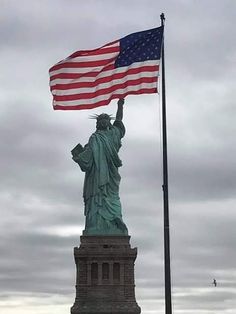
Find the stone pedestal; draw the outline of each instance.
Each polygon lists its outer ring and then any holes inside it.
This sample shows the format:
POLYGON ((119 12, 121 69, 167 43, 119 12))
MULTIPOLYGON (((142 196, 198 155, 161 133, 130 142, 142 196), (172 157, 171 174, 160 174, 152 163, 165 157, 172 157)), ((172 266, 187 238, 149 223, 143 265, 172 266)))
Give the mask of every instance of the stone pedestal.
POLYGON ((77 271, 76 286, 76 295, 75 302, 71 309, 71 314, 138 314, 142 311, 137 304, 135 298, 134 271, 134 264, 137 254, 137 248, 130 248, 130 236, 81 236, 81 243, 79 248, 77 247, 74 248, 74 254, 77 271))

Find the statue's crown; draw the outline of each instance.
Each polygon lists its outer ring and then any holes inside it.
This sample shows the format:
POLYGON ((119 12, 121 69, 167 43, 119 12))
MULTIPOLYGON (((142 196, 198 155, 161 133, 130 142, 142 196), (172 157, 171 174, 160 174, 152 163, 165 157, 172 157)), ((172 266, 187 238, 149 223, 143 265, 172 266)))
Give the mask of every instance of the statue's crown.
POLYGON ((105 119, 111 121, 109 120, 114 120, 114 117, 111 117, 113 116, 105 113, 103 113, 99 115, 93 115, 89 117, 92 119, 96 119, 97 121, 105 119))

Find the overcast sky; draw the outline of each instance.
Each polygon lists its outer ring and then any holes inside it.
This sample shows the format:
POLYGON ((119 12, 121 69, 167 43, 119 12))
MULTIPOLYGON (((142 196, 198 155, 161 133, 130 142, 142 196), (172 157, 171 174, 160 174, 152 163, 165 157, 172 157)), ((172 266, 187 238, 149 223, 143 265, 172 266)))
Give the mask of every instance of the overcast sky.
MULTIPOLYGON (((48 70, 55 63, 77 50, 95 48, 133 32, 156 27, 160 24, 159 16, 163 11, 166 16, 165 41, 169 176, 172 284, 173 294, 173 314, 235 314, 236 306, 236 125, 235 85, 236 81, 236 31, 235 24, 236 0, 172 0, 85 0, 30 0, 0 0, 0 66, 0 131, 1 137, 0 180, 0 314, 68 314, 75 298, 75 268, 73 256, 73 246, 79 246, 81 233, 84 227, 82 191, 83 175, 78 166, 71 160, 70 151, 78 142, 85 144, 95 128, 95 120, 88 119, 89 115, 104 112, 115 115, 116 101, 103 108, 80 111, 53 111, 48 82, 48 70), (218 287, 212 285, 213 277, 218 281, 218 287)), ((123 208, 123 218, 128 227, 133 247, 138 247, 138 255, 135 266, 136 284, 136 298, 144 314, 164 314, 163 230, 161 134, 159 95, 127 96, 124 111, 124 121, 127 131, 120 154, 124 166, 120 170, 122 178, 120 194, 123 208)))

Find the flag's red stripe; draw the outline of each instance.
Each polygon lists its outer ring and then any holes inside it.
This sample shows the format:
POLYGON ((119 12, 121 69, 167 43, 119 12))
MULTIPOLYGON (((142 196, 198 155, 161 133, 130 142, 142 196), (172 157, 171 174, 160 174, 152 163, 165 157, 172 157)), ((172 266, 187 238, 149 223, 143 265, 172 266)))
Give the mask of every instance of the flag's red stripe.
POLYGON ((154 77, 143 77, 138 79, 132 80, 130 80, 126 82, 114 85, 107 88, 100 89, 92 93, 84 93, 69 95, 63 95, 57 96, 59 95, 54 95, 54 100, 59 101, 68 101, 82 99, 91 99, 98 96, 103 95, 109 94, 119 89, 123 89, 130 86, 137 86, 142 83, 152 83, 158 80, 156 76, 154 77))
POLYGON ((90 55, 90 56, 103 54, 108 53, 116 52, 119 51, 119 47, 118 43, 117 46, 111 47, 110 46, 114 45, 114 44, 119 42, 119 40, 115 40, 117 41, 110 42, 110 43, 103 46, 102 47, 91 50, 81 50, 77 51, 70 55, 67 59, 72 58, 78 57, 81 56, 90 55))
MULTIPOLYGON (((82 77, 95 77, 102 71, 92 71, 93 69, 92 70, 91 68, 91 72, 81 73, 59 73, 50 77, 50 78, 51 83, 54 79, 78 79, 82 77)), ((115 69, 114 68, 114 64, 113 64, 106 66, 103 70, 103 71, 107 71, 115 69)))
POLYGON ((87 68, 91 67, 91 68, 95 67, 99 67, 109 64, 107 63, 115 62, 113 61, 117 58, 116 57, 112 57, 112 58, 95 61, 77 62, 69 62, 58 64, 53 67, 51 71, 55 71, 61 69, 63 72, 63 69, 74 68, 87 68))
POLYGON ((90 109, 95 108, 101 106, 108 105, 112 99, 115 99, 124 98, 128 95, 148 94, 149 94, 158 92, 157 91, 157 88, 153 88, 147 89, 149 88, 145 88, 137 91, 130 91, 125 93, 113 94, 109 99, 100 101, 92 104, 76 105, 68 106, 64 106, 59 104, 54 106, 54 109, 57 110, 77 110, 90 109))
MULTIPOLYGON (((151 66, 141 66, 137 68, 132 68, 121 73, 117 73, 111 74, 107 77, 108 80, 119 79, 117 78, 122 78, 127 75, 136 74, 140 73, 141 72, 150 72, 159 71, 159 65, 153 65, 151 66)), ((62 73, 52 76, 50 80, 51 82, 55 79, 78 79, 81 77, 96 77, 100 72, 90 72, 82 74, 74 73, 62 73)), ((58 86, 58 89, 67 89, 66 87, 67 85, 68 89, 72 88, 69 86, 73 83, 70 83, 66 84, 56 84, 55 86, 58 86)), ((106 67, 102 72, 108 71, 111 70, 115 70, 114 65, 109 65, 111 66, 106 67)), ((94 82, 97 82, 101 79, 98 79, 94 82)), ((54 85, 53 88, 54 89, 54 85)))
POLYGON ((82 56, 93 56, 97 55, 106 54, 112 53, 119 52, 119 46, 115 46, 113 47, 107 47, 91 50, 86 50, 78 51, 74 53, 69 57, 70 59, 82 56))
POLYGON ((103 55, 104 53, 104 59, 106 58, 106 54, 114 53, 119 52, 120 49, 119 46, 115 46, 117 47, 109 47, 101 49, 89 50, 78 51, 69 56, 67 59, 62 60, 55 65, 53 66, 49 69, 49 73, 52 71, 54 71, 56 66, 61 64, 62 65, 67 64, 65 63, 72 61, 70 60, 79 57, 94 56, 99 55, 103 55))

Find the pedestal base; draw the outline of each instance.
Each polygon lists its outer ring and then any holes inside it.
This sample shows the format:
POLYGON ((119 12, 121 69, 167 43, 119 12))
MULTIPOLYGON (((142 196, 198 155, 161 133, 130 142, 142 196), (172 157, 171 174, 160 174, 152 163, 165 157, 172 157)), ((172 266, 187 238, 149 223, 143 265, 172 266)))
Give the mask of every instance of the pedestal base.
POLYGON ((134 264, 137 254, 137 248, 131 248, 129 242, 130 236, 81 236, 81 244, 79 248, 75 247, 74 251, 75 261, 77 270, 76 289, 76 297, 75 302, 71 309, 71 314, 138 314, 142 311, 137 304, 135 298, 134 271, 134 264))

